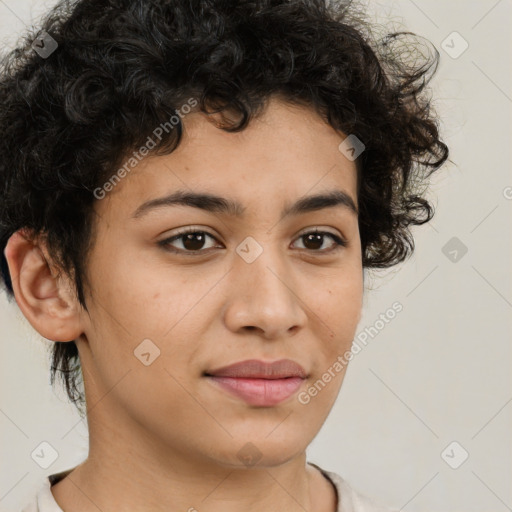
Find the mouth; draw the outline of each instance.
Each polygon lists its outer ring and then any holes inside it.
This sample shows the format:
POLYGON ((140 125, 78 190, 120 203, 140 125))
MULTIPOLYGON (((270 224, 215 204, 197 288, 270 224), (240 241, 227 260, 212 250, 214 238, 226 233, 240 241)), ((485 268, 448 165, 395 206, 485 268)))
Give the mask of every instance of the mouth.
POLYGON ((219 388, 243 400, 250 405, 265 407, 277 405, 295 394, 307 377, 307 373, 302 366, 288 359, 283 359, 275 362, 267 362, 256 360, 249 360, 240 362, 224 367, 204 372, 204 376, 211 382, 219 388))

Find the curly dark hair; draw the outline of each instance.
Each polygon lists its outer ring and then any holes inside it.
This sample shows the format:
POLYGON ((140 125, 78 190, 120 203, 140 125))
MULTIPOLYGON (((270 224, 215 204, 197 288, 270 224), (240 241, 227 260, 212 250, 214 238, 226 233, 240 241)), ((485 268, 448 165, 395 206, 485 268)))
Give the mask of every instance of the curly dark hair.
MULTIPOLYGON (((8 298, 15 296, 3 251, 10 236, 21 227, 45 240, 53 260, 73 279, 80 304, 87 311, 83 286, 87 286, 86 261, 94 236, 94 191, 108 180, 130 152, 144 144, 157 126, 167 122, 190 97, 196 98, 199 111, 206 113, 233 111, 238 117, 235 121, 224 119, 221 128, 231 132, 243 130, 263 109, 272 95, 294 104, 313 107, 335 130, 356 135, 366 148, 357 159, 359 222, 363 268, 387 268, 405 260, 415 249, 409 226, 423 224, 432 219, 434 208, 425 197, 430 175, 448 159, 448 147, 439 139, 439 126, 427 85, 438 67, 439 53, 431 44, 411 32, 393 30, 377 37, 377 27, 366 20, 361 7, 351 1, 307 0, 84 0, 63 0, 47 13, 40 26, 24 33, 15 49, 2 56, 0 71, 0 175, 1 191, 0 224, 1 272, 8 298), (37 53, 32 45, 44 29, 59 46, 46 58, 37 53)), ((82 411, 81 366, 75 342, 52 343, 51 385, 58 371, 71 401, 82 411)), ((169 154, 180 144, 183 128, 180 118, 175 130, 166 130, 153 154, 169 154)))

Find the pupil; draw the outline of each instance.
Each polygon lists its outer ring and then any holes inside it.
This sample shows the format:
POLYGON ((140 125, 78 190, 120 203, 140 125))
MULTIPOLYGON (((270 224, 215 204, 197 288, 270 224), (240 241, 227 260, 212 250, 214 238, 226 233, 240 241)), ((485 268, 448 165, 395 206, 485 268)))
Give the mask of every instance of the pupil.
POLYGON ((313 243, 314 248, 318 248, 322 246, 322 239, 323 235, 322 234, 312 233, 313 234, 304 235, 306 236, 306 240, 314 242, 313 243))
POLYGON ((184 239, 183 244, 185 248, 192 251, 201 249, 204 242, 204 235, 196 232, 197 233, 192 233, 186 234, 184 239))

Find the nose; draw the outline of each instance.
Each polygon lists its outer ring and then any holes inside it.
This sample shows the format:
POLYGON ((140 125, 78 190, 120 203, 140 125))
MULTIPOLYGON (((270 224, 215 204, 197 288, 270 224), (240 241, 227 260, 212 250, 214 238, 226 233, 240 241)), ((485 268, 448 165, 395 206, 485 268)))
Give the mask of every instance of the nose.
POLYGON ((227 303, 224 309, 224 320, 227 327, 233 332, 252 331, 258 331, 260 335, 267 339, 282 339, 299 331, 305 324, 307 320, 305 297, 300 297, 296 279, 291 269, 282 254, 278 254, 278 250, 265 249, 253 262, 249 263, 241 257, 235 256, 232 271, 228 274, 230 281, 230 288, 227 303))

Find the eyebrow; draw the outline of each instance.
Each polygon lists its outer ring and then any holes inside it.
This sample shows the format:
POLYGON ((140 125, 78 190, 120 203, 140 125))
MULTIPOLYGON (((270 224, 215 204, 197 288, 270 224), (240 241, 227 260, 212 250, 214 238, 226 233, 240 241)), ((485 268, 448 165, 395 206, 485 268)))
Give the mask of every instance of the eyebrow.
MULTIPOLYGON (((208 193, 191 192, 183 190, 178 190, 168 195, 146 201, 137 208, 131 216, 136 219, 140 218, 152 210, 179 205, 197 208, 213 213, 222 214, 237 217, 242 217, 246 209, 243 205, 232 199, 218 196, 208 193)), ((322 210, 326 208, 343 207, 357 216, 359 213, 354 201, 348 193, 342 190, 333 190, 328 192, 302 197, 293 204, 285 206, 281 214, 281 219, 288 215, 295 215, 322 210)))

